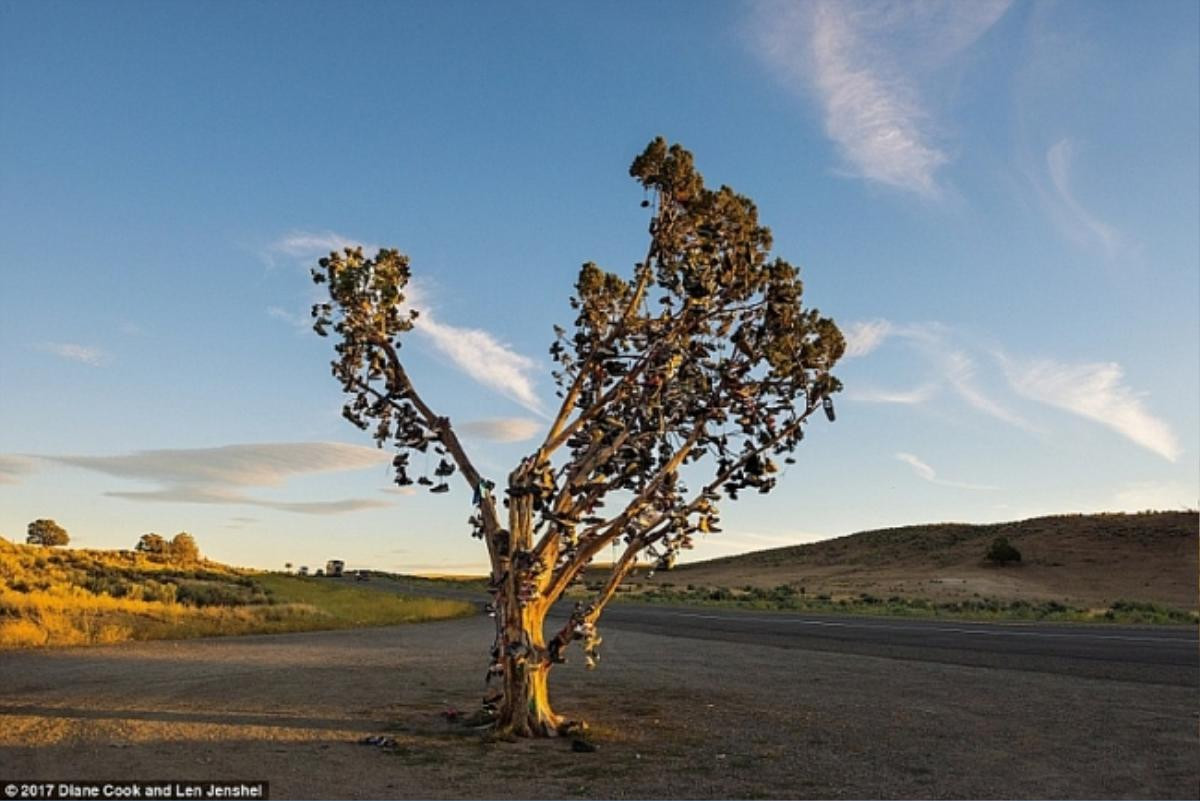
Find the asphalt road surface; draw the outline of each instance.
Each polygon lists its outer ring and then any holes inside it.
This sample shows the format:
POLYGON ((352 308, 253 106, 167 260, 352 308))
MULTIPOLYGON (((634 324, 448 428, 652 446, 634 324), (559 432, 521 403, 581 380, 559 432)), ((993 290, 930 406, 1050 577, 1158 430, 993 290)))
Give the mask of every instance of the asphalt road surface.
POLYGON ((648 605, 614 604, 603 611, 603 625, 671 636, 736 641, 809 650, 861 654, 923 661, 1063 673, 1092 677, 1183 685, 1200 685, 1200 641, 1193 627, 1114 627, 1095 625, 983 623, 748 612, 698 608, 666 608, 648 605))
MULTIPOLYGON (((1195 627, 1120 626, 1099 624, 993 623, 917 620, 902 618, 800 614, 614 602, 603 611, 600 628, 617 628, 659 635, 776 646, 815 651, 856 654, 941 663, 1070 674, 1080 676, 1183 686, 1200 686, 1200 634, 1195 627)), ((480 601, 481 595, 453 588, 424 589, 419 592, 480 601)), ((571 604, 559 603, 552 612, 550 624, 566 618, 571 604)), ((395 588, 400 582, 374 582, 377 589, 395 588)))

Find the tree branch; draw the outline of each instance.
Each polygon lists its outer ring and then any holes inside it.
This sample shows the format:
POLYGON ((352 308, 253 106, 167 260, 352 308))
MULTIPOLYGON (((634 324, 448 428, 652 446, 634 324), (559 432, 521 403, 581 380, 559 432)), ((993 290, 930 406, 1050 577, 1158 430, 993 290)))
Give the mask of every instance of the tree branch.
POLYGON ((639 494, 626 508, 623 512, 608 522, 594 526, 580 536, 580 548, 571 560, 554 571, 545 591, 546 597, 557 598, 573 577, 589 563, 601 549, 618 536, 626 524, 636 516, 661 485, 668 475, 675 473, 703 433, 706 421, 701 421, 693 430, 688 439, 639 494))
MULTIPOLYGON (((586 368, 595 367, 590 356, 583 364, 579 365, 579 370, 561 405, 558 413, 537 453, 537 462, 547 458, 570 436, 571 431, 563 432, 561 427, 566 424, 583 385, 586 368)), ((620 325, 613 328, 603 342, 604 346, 611 345, 641 302, 653 274, 651 263, 658 246, 655 222, 666 215, 661 203, 658 214, 651 224, 652 236, 637 285, 621 318, 620 325)), ((578 427, 574 425, 572 430, 578 427)))

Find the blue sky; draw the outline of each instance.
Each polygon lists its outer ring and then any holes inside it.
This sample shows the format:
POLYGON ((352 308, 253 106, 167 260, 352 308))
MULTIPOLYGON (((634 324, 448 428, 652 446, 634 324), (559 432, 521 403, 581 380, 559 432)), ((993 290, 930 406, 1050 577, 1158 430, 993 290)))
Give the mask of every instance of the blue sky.
POLYGON ((722 533, 699 543, 693 559, 804 541, 875 527, 944 520, 995 521, 1047 513, 1196 506, 1200 495, 1200 20, 1195 2, 659 3, 576 4, 0 2, 0 519, 0 534, 19 541, 30 519, 55 517, 81 546, 130 548, 142 533, 191 531, 209 556, 264 568, 341 557, 357 567, 453 572, 483 569, 483 547, 468 535, 469 492, 408 496, 389 491, 388 457, 341 419, 339 389, 327 373, 332 344, 307 330, 308 268, 326 249, 345 243, 394 246, 411 255, 422 320, 405 353, 423 395, 458 424, 483 472, 500 478, 521 458, 554 396, 547 354, 552 325, 572 320, 566 301, 579 263, 589 260, 626 273, 644 250, 647 216, 627 165, 655 134, 689 147, 710 184, 727 183, 756 200, 780 255, 803 267, 808 302, 835 318, 851 338, 837 423, 816 423, 776 493, 726 505, 722 533))

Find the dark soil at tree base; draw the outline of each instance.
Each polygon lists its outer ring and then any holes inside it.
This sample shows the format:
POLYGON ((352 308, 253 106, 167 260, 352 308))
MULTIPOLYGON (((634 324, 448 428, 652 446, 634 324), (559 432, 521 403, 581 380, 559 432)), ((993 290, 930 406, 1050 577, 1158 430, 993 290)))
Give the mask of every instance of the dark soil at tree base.
POLYGON ((553 674, 550 693, 557 712, 590 720, 596 752, 576 752, 568 739, 489 742, 442 715, 450 706, 466 711, 480 699, 493 622, 480 618, 400 627, 4 653, 0 668, 0 762, 6 775, 35 779, 267 779, 274 798, 1195 798, 1200 779, 1196 686, 1082 677, 1068 673, 981 667, 655 635, 609 627, 600 669, 586 672, 576 651, 553 674), (373 733, 395 738, 391 749, 360 744, 356 741, 373 733))

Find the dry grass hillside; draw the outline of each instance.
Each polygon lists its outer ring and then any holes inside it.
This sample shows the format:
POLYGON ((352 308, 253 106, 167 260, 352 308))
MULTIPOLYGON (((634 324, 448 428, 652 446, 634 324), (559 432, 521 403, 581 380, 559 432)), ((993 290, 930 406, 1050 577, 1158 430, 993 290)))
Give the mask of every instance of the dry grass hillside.
POLYGON ((0 648, 106 643, 133 640, 325 629, 413 622, 472 614, 473 606, 459 601, 404 597, 349 586, 336 579, 305 578, 245 570, 205 560, 182 563, 130 551, 85 550, 14 544, 0 538, 0 648))
POLYGON ((860 594, 952 601, 980 596, 1005 600, 1056 601, 1082 606, 1105 606, 1119 600, 1156 603, 1187 610, 1198 609, 1198 516, 1196 512, 1149 512, 1137 514, 1068 515, 988 525, 946 523, 870 531, 805 545, 786 547, 685 565, 646 581, 640 574, 635 581, 644 585, 771 588, 786 584, 804 588, 808 596, 856 597, 860 594), (1022 554, 1021 564, 996 567, 983 560, 989 546, 996 537, 1005 536, 1022 554))

